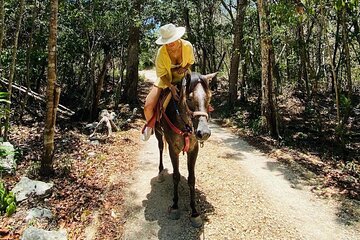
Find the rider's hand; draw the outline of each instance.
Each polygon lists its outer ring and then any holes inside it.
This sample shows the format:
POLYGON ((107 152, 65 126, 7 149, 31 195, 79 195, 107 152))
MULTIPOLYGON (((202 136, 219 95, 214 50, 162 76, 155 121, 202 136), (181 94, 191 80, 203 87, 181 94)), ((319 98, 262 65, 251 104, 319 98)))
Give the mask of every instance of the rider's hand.
POLYGON ((180 74, 182 74, 186 72, 186 71, 189 69, 180 67, 177 69, 177 73, 180 74))
POLYGON ((179 101, 179 96, 177 92, 178 92, 178 90, 176 86, 175 85, 171 85, 173 86, 170 86, 170 90, 172 95, 176 101, 179 101))

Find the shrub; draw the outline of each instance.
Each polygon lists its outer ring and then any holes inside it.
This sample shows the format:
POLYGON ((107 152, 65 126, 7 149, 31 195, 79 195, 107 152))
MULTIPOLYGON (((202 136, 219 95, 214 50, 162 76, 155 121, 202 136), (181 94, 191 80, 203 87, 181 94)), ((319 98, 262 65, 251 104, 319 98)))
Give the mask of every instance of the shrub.
POLYGON ((12 192, 8 192, 3 182, 0 182, 0 213, 2 214, 6 213, 7 216, 11 216, 16 210, 16 200, 15 196, 12 192))

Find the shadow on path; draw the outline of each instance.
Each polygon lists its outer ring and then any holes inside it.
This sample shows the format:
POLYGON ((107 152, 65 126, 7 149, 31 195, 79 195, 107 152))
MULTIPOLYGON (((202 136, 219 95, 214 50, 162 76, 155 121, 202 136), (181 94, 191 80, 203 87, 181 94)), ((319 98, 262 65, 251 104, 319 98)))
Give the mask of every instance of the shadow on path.
MULTIPOLYGON (((151 180, 151 192, 147 195, 147 199, 143 201, 144 212, 146 221, 152 222, 156 221, 159 227, 158 235, 158 239, 163 240, 169 240, 184 239, 195 240, 199 239, 204 232, 204 227, 199 228, 197 229, 191 226, 190 219, 190 215, 191 211, 189 202, 190 198, 189 193, 189 188, 187 184, 187 180, 185 177, 181 176, 179 187, 179 208, 181 215, 179 220, 171 220, 168 216, 168 207, 172 204, 173 186, 172 174, 166 172, 164 175, 164 182, 158 182, 156 177, 151 180)), ((214 207, 206 199, 205 194, 197 189, 196 192, 197 206, 201 213, 203 221, 207 221, 207 217, 214 212, 214 207)))

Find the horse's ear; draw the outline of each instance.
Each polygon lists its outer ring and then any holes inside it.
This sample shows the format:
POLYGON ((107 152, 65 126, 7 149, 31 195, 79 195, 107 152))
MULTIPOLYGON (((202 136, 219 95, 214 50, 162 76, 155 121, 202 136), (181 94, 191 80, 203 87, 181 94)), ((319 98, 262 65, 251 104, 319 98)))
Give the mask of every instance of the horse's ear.
POLYGON ((186 74, 182 81, 181 86, 182 84, 180 92, 180 101, 182 102, 186 101, 186 97, 188 93, 189 89, 189 85, 190 85, 191 78, 190 74, 186 74))
POLYGON ((219 73, 217 72, 209 74, 206 75, 202 75, 201 77, 206 80, 209 81, 210 81, 219 73))

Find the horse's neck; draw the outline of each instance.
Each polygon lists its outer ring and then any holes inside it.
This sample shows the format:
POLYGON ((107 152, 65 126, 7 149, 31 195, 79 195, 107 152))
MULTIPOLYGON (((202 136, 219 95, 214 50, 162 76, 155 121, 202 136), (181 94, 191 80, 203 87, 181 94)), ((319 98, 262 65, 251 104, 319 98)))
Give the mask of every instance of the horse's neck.
POLYGON ((190 119, 187 113, 185 106, 179 102, 175 102, 174 98, 173 100, 172 98, 171 100, 168 106, 167 105, 166 113, 169 118, 176 127, 182 130, 187 126, 185 125, 190 125, 190 119))

